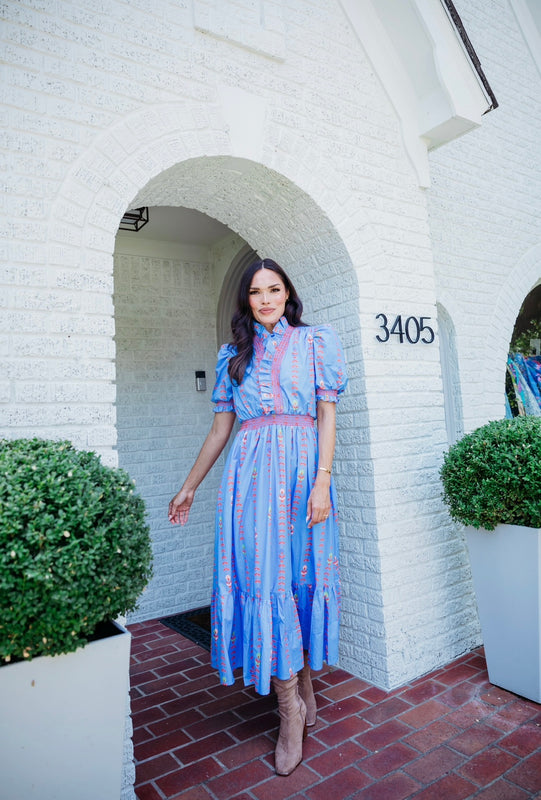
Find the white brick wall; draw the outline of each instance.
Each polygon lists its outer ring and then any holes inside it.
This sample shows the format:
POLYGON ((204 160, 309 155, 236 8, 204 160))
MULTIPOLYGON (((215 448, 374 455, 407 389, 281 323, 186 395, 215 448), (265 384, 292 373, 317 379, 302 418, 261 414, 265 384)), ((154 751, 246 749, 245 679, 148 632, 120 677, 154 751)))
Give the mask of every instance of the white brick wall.
POLYGON ((508 0, 487 3, 482 0, 455 3, 499 102, 499 108, 488 115, 479 129, 431 154, 432 185, 428 198, 438 292, 452 317, 456 329, 466 430, 470 430, 487 421, 504 415, 505 366, 509 343, 516 318, 525 297, 541 278, 541 198, 539 190, 541 159, 539 136, 541 121, 541 78, 508 0))
POLYGON ((168 502, 177 491, 194 461, 212 422, 212 406, 210 402, 217 349, 215 327, 215 300, 212 271, 205 248, 199 253, 183 252, 181 247, 146 241, 146 248, 156 254, 151 256, 137 253, 137 238, 125 234, 117 243, 115 254, 115 294, 117 389, 117 420, 119 463, 135 479, 138 490, 145 499, 153 537, 154 577, 144 593, 133 619, 150 619, 209 603, 212 569, 214 512, 219 466, 198 491, 187 528, 172 527, 167 518, 168 502), (195 370, 205 370, 208 383, 207 392, 195 391, 195 370))
MULTIPOLYGON (((193 372, 201 367, 212 373, 216 343, 211 332, 218 294, 207 267, 192 259, 119 253, 113 270, 116 231, 124 209, 133 205, 182 205, 199 209, 222 221, 259 253, 275 257, 290 271, 306 304, 306 319, 335 323, 347 348, 352 382, 340 409, 337 480, 341 503, 344 592, 342 666, 381 686, 392 687, 449 660, 479 641, 468 570, 461 542, 443 512, 437 475, 446 436, 438 345, 378 344, 376 314, 436 317, 438 300, 456 328, 466 428, 483 419, 502 403, 497 377, 519 302, 536 279, 539 211, 530 172, 538 167, 534 130, 538 119, 538 79, 505 0, 458 4, 503 108, 487 117, 480 130, 432 154, 433 187, 422 191, 403 148, 399 120, 335 0, 290 0, 258 51, 258 27, 247 14, 237 39, 210 25, 208 34, 194 28, 191 6, 160 0, 154 3, 9 0, 2 6, 4 59, 2 148, 6 187, 1 214, 0 431, 9 435, 63 435, 115 462, 117 433, 120 460, 133 471, 150 507, 157 555, 179 569, 167 577, 163 568, 143 599, 140 616, 157 615, 200 603, 179 593, 179 584, 190 582, 184 567, 197 559, 186 530, 172 537, 162 510, 199 443, 174 422, 179 403, 189 403, 203 431, 208 422, 206 398, 193 395, 193 372), (204 339, 186 340, 165 283, 189 279, 205 274, 204 339), (176 356, 182 349, 181 384, 166 380, 168 363, 176 356), (513 310, 506 309, 506 290, 514 282, 513 310), (143 324, 140 304, 144 294, 150 301, 143 324), (118 424, 114 404, 115 373, 118 381, 118 424), (489 366, 493 350, 499 360, 496 370, 489 366), (114 322, 118 336, 115 368, 114 322)), ((190 530, 205 553, 212 480, 190 530)), ((200 287, 192 283, 186 306, 203 301, 200 287)))

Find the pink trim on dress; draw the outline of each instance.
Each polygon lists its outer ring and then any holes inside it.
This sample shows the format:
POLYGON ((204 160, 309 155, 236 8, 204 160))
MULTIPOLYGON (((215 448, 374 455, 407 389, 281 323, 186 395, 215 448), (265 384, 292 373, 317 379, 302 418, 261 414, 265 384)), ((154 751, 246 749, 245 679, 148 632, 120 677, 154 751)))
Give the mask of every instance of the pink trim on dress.
POLYGON ((321 388, 316 388, 316 399, 325 401, 330 402, 336 402, 338 397, 338 390, 321 388))
POLYGON ((276 413, 279 414, 283 412, 283 404, 280 380, 280 373, 281 365, 287 350, 294 328, 289 326, 284 333, 279 343, 273 360, 271 369, 272 391, 276 413))
POLYGON ((251 430, 272 425, 283 425, 297 427, 314 427, 315 423, 314 419, 309 415, 270 414, 246 420, 241 423, 241 430, 251 430))

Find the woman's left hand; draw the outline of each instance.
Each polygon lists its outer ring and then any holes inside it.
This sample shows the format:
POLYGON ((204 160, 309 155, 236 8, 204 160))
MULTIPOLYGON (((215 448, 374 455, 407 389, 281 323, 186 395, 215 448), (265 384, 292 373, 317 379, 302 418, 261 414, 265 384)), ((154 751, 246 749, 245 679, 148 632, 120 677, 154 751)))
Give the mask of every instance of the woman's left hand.
POLYGON ((331 511, 330 490, 329 486, 316 481, 308 500, 307 509, 307 521, 309 529, 316 524, 326 521, 331 511))
POLYGON ((332 463, 334 454, 336 415, 336 407, 334 403, 320 400, 317 404, 318 456, 318 461, 313 488, 309 497, 307 507, 307 521, 309 529, 316 524, 325 522, 331 512, 330 488, 332 463))

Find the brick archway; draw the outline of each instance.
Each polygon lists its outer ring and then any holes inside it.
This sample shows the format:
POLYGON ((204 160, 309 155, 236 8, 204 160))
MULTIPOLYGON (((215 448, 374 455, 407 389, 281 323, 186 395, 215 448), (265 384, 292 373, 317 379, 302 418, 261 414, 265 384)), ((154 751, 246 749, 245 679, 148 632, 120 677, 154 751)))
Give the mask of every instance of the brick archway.
POLYGON ((500 290, 484 345, 485 355, 483 362, 486 366, 484 376, 484 396, 493 399, 487 415, 487 419, 496 419, 505 416, 504 403, 505 371, 509 346, 515 322, 524 298, 541 280, 541 245, 537 245, 524 254, 518 261, 500 290))
MULTIPOLYGON (((76 309, 66 308, 65 330, 73 326, 72 346, 87 358, 109 361, 115 357, 112 330, 113 254, 119 221, 127 208, 143 205, 181 205, 197 209, 225 223, 260 253, 271 255, 292 271, 308 311, 346 331, 350 363, 361 362, 359 318, 359 280, 369 284, 374 263, 382 252, 378 237, 358 206, 353 220, 350 209, 356 207, 354 195, 345 188, 336 192, 334 172, 323 165, 315 175, 312 164, 321 160, 306 141, 290 134, 287 150, 274 147, 271 130, 261 163, 232 155, 227 127, 217 108, 199 104, 161 104, 132 114, 100 135, 69 171, 50 209, 47 242, 47 265, 52 285, 81 289, 81 299, 76 309), (91 341, 79 339, 73 315, 91 315, 95 323, 91 341), (292 160, 290 152, 303 153, 292 160)), ((65 433, 81 444, 91 444, 110 464, 115 462, 115 435, 111 393, 104 385, 110 385, 112 373, 103 363, 85 372, 89 391, 105 401, 84 430, 72 431, 68 422, 65 433)))
MULTIPOLYGON (((344 594, 356 598, 358 584, 365 582, 375 591, 373 566, 363 559, 363 540, 375 537, 374 524, 363 519, 362 508, 374 507, 372 480, 366 476, 361 487, 354 475, 372 476, 367 412, 361 400, 365 393, 359 317, 359 293, 369 284, 382 250, 378 236, 346 186, 337 191, 335 173, 323 163, 316 173, 312 165, 322 161, 306 141, 290 136, 287 151, 268 144, 260 162, 232 155, 226 126, 216 109, 200 105, 169 104, 134 113, 100 136, 69 172, 51 209, 48 234, 48 270, 58 283, 82 288, 76 317, 95 321, 88 349, 84 351, 85 391, 95 399, 96 410, 87 429, 76 431, 80 445, 90 445, 112 464, 117 460, 114 391, 114 361, 113 254, 119 221, 126 208, 142 205, 169 205, 195 208, 225 223, 257 252, 276 258, 290 273, 304 302, 306 321, 329 321, 339 330, 346 349, 351 377, 347 396, 340 405, 336 480, 341 494, 344 594)), ((362 662, 358 656, 359 630, 376 639, 384 638, 384 624, 364 619, 365 609, 353 600, 344 612, 344 663, 362 674, 371 674, 372 649, 363 647, 362 662)), ((183 549, 171 559, 183 561, 183 549)), ((71 308, 66 313, 66 326, 70 325, 71 308)), ((74 334, 74 351, 80 346, 74 334)))
MULTIPOLYGON (((360 503, 354 491, 348 492, 344 478, 351 443, 357 439, 360 425, 355 412, 359 399, 364 393, 363 379, 355 364, 360 361, 360 340, 356 277, 350 257, 334 226, 313 200, 282 175, 257 162, 222 156, 189 159, 173 165, 151 179, 134 197, 131 206, 165 206, 196 208, 224 223, 260 255, 275 258, 288 271, 305 304, 305 320, 310 321, 330 321, 341 333, 353 372, 348 395, 339 406, 337 459, 336 464, 337 482, 347 520, 343 525, 344 550, 358 548, 358 532, 363 526, 360 503)), ((154 597, 152 584, 145 596, 143 616, 155 616, 159 599, 154 597)), ((349 581, 358 582, 358 573, 349 575, 346 567, 344 571, 345 592, 349 581)), ((202 543, 211 523, 210 519, 200 521, 202 543)), ((167 533, 164 522, 159 545, 167 550, 167 533)), ((205 561, 200 554, 193 557, 194 566, 205 561)), ((154 583, 163 586, 163 576, 158 573, 154 583)), ((362 460, 356 452, 359 470, 363 469, 362 460)), ((167 563, 178 556, 170 552, 167 563)), ((183 565, 189 573, 191 561, 183 565)), ((207 505, 210 509, 213 503, 209 496, 207 505)), ((186 607, 194 607, 188 601, 183 601, 186 607)), ((210 367, 207 374, 211 383, 210 367)), ((177 467, 177 473, 185 467, 177 467)))

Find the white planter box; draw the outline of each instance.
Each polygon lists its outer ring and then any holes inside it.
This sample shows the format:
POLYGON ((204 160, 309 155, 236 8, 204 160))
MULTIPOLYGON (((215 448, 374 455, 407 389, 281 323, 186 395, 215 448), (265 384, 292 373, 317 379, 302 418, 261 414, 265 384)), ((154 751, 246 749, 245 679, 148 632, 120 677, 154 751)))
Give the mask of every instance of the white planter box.
POLYGON ((511 525, 500 525, 492 532, 466 527, 466 535, 490 681, 494 684, 536 702, 541 702, 541 653, 540 649, 541 597, 540 589, 541 559, 541 530, 511 525))
POLYGON ((90 643, 73 653, 54 657, 47 656, 0 667, 0 794, 12 800, 119 800, 121 791, 126 711, 129 683, 129 658, 131 634, 115 622, 119 633, 90 643))

